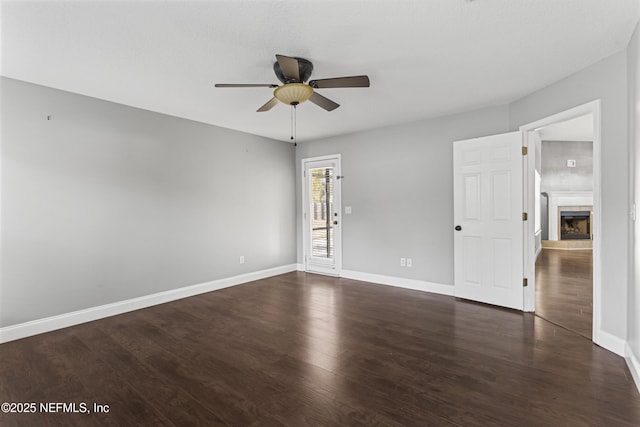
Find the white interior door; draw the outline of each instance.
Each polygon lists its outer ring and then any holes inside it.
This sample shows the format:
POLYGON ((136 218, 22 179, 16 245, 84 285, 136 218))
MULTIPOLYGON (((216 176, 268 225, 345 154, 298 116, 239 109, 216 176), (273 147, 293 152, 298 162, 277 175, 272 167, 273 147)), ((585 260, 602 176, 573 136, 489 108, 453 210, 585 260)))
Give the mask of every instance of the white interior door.
POLYGON ((454 142, 454 241, 455 267, 454 280, 456 297, 523 310, 523 211, 522 138, 521 131, 498 135, 454 142))
POLYGON ((309 272, 339 276, 341 268, 341 219, 340 156, 336 156, 308 159, 303 159, 303 181, 304 195, 303 200, 304 238, 303 237, 305 270, 309 272))

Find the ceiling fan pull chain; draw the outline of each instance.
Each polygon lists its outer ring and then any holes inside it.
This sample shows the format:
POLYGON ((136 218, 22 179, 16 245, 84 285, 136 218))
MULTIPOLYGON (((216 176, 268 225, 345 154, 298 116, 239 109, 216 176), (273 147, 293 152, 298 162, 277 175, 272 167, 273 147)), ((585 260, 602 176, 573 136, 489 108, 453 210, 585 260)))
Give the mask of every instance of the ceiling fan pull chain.
POLYGON ((294 147, 297 146, 297 105, 293 105, 293 133, 294 147))

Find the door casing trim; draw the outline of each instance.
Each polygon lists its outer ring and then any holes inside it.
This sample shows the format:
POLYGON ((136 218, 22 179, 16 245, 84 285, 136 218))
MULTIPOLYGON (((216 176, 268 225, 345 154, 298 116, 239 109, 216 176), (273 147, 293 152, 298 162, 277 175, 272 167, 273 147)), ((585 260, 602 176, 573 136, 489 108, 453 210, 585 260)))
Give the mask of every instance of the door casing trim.
MULTIPOLYGON (((600 337, 601 333, 602 308, 601 243, 602 218, 601 211, 601 99, 589 102, 530 123, 520 126, 523 136, 523 144, 529 149, 523 165, 523 210, 531 212, 535 207, 534 193, 535 149, 529 146, 531 138, 530 133, 546 126, 565 121, 589 114, 593 116, 593 204, 594 216, 593 233, 596 237, 593 241, 593 302, 592 341, 598 345, 602 345, 600 337)), ((528 221, 524 234, 523 262, 525 275, 529 280, 529 286, 524 288, 524 311, 533 312, 535 308, 535 221, 528 221)))

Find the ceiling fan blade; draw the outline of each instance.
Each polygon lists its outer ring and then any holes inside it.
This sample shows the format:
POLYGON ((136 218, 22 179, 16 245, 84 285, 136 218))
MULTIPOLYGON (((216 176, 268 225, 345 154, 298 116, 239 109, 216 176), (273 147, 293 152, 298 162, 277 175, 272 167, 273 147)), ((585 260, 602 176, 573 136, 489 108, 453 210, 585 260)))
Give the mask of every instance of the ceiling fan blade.
POLYGON ((257 110, 257 112, 264 112, 269 110, 279 103, 279 101, 278 99, 274 97, 257 110))
POLYGON ((309 81, 309 85, 315 88, 335 88, 358 87, 370 87, 370 82, 368 76, 364 75, 356 76, 333 78, 314 80, 309 81))
POLYGON ((289 57, 282 55, 276 55, 277 61, 284 76, 290 79, 293 79, 298 82, 300 81, 299 68, 298 60, 295 58, 289 57))
POLYGON ((331 111, 339 107, 339 105, 333 101, 321 95, 316 92, 314 92, 308 100, 328 111, 331 111))
POLYGON ((265 87, 274 88, 279 86, 275 84, 215 84, 215 87, 220 88, 227 88, 248 87, 265 87))

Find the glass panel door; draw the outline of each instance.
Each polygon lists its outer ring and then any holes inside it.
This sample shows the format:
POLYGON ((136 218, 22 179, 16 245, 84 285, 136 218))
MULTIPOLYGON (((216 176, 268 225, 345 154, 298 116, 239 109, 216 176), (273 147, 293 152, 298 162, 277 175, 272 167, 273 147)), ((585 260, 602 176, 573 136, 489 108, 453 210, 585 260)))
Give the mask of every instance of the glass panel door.
POLYGON ((303 210, 305 228, 304 243, 305 250, 304 257, 306 271, 334 275, 340 275, 340 210, 339 157, 328 157, 303 160, 305 193, 303 210))
POLYGON ((334 259, 333 220, 333 171, 333 167, 325 167, 323 168, 310 169, 309 173, 311 178, 310 186, 311 202, 311 256, 326 259, 334 259))

